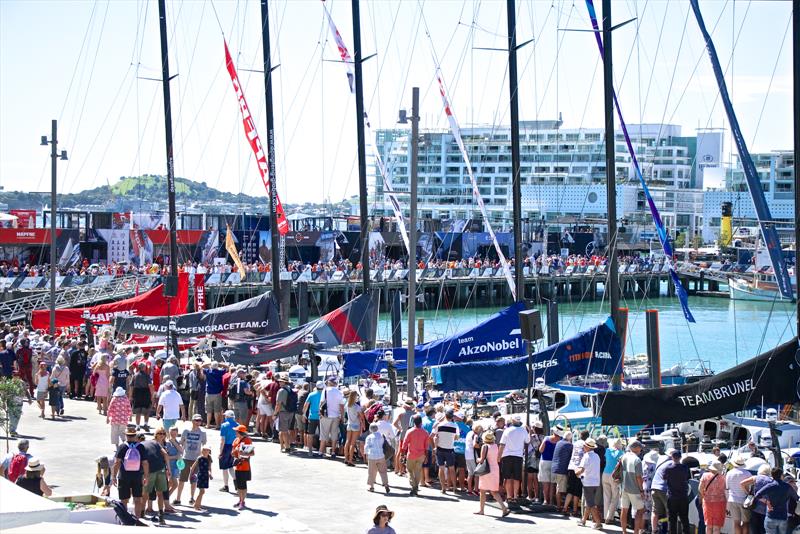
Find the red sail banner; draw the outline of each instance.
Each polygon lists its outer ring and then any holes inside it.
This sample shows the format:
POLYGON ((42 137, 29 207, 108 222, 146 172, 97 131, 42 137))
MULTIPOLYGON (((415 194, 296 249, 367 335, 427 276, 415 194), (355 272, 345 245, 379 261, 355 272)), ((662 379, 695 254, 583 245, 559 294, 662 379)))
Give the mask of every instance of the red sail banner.
MULTIPOLYGON (((226 66, 232 82, 238 101, 240 110, 242 117, 245 134, 254 153, 257 164, 267 195, 269 196, 271 187, 269 175, 269 166, 266 153, 261 143, 253 120, 251 115, 232 59, 226 42, 224 40, 226 61, 226 66)), ((281 203, 276 191, 275 199, 276 197, 277 224, 278 230, 281 235, 288 234, 289 226, 281 203)))
MULTIPOLYGON (((181 315, 187 313, 188 291, 188 273, 180 273, 178 279, 178 290, 176 298, 168 299, 163 296, 163 286, 159 285, 152 289, 135 297, 111 303, 97 305, 86 308, 56 309, 56 327, 61 328, 78 326, 84 323, 83 313, 88 310, 91 319, 94 324, 109 324, 118 316, 148 316, 181 315)), ((31 326, 36 329, 45 329, 49 327, 49 309, 32 311, 31 326)), ((131 284, 137 283, 131 280, 131 284)))
POLYGON ((194 311, 197 312, 206 310, 206 303, 205 280, 205 274, 201 273, 196 273, 194 276, 194 311))

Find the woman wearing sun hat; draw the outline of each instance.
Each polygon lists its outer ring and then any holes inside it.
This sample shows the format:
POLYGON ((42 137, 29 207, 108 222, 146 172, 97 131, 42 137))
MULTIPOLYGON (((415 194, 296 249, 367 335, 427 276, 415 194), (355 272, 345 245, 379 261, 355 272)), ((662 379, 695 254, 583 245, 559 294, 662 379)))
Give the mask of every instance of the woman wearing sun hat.
POLYGON ((26 467, 24 476, 19 477, 16 482, 17 485, 31 492, 41 496, 50 496, 52 492, 51 488, 47 485, 43 478, 44 470, 44 465, 36 458, 30 458, 26 467))
POLYGON ((481 465, 484 461, 489 463, 489 472, 483 475, 478 478, 478 488, 480 492, 480 508, 476 515, 483 515, 487 493, 491 493, 495 500, 500 504, 503 517, 507 516, 510 512, 503 501, 499 492, 500 488, 500 470, 498 458, 498 447, 495 442, 496 440, 494 432, 488 431, 482 435, 483 443, 479 457, 477 460, 477 465, 481 465))
POLYGON ((721 529, 724 525, 726 517, 726 503, 727 499, 724 469, 719 461, 714 461, 708 467, 708 469, 701 478, 698 490, 702 502, 703 514, 706 526, 706 532, 709 534, 720 534, 721 529))
POLYGON ((374 526, 367 531, 367 534, 395 534, 395 530, 388 524, 394 516, 394 512, 390 510, 386 505, 379 505, 376 509, 373 518, 374 526))
POLYGON ((125 441, 125 432, 132 415, 132 407, 130 401, 127 396, 125 389, 121 387, 117 387, 114 391, 106 413, 106 423, 110 424, 111 430, 110 434, 111 442, 114 446, 115 450, 119 444, 125 441))

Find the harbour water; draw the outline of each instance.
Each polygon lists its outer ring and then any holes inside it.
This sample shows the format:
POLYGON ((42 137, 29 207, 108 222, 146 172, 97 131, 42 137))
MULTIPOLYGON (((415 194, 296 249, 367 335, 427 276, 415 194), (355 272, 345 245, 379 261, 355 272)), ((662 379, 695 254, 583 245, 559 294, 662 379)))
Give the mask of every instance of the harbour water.
MULTIPOLYGON (((795 335, 795 306, 787 303, 749 302, 710 297, 690 297, 690 306, 696 320, 694 324, 687 323, 676 298, 662 298, 622 302, 621 306, 629 308, 628 334, 625 351, 626 355, 644 353, 646 349, 645 310, 652 309, 658 310, 662 369, 678 364, 694 368, 701 360, 716 372, 722 371, 761 353, 769 348, 786 341, 795 335)), ((450 310, 445 309, 418 311, 416 317, 424 319, 424 341, 429 341, 459 332, 480 322, 501 308, 469 307, 450 310)), ((580 303, 560 302, 559 317, 561 339, 587 329, 606 319, 609 315, 608 302, 586 302, 580 303)), ((391 339, 390 314, 381 314, 378 327, 378 339, 391 339)), ((407 318, 404 314, 402 327, 404 341, 407 334, 407 318)), ((541 307, 542 321, 545 322, 545 308, 541 307)))

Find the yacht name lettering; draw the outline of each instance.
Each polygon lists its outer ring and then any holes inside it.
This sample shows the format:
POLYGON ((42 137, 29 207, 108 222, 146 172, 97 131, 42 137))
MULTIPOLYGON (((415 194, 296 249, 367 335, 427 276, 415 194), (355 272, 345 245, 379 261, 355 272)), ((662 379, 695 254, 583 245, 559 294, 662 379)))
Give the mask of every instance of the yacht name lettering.
POLYGON ((475 346, 466 346, 461 348, 459 352, 459 356, 470 356, 495 351, 502 351, 520 348, 520 339, 515 339, 510 341, 506 340, 503 340, 495 342, 489 342, 475 346))
POLYGON ((724 399, 755 390, 754 379, 746 379, 726 386, 722 386, 708 390, 708 391, 694 395, 677 396, 684 406, 701 406, 708 403, 724 399))

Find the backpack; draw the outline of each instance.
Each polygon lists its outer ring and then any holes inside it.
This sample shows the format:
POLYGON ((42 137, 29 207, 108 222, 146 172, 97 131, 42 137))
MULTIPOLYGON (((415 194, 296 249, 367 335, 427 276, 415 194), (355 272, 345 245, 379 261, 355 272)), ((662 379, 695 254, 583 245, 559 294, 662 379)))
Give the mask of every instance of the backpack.
POLYGON ((23 453, 16 453, 10 461, 7 473, 7 479, 16 484, 17 479, 23 474, 28 463, 28 456, 23 453))
POLYGON ((128 448, 123 459, 123 469, 128 472, 138 472, 141 467, 141 456, 137 446, 138 444, 127 443, 128 448))
POLYGON ((19 365, 22 367, 30 367, 32 362, 31 363, 32 355, 32 351, 28 346, 23 346, 18 349, 16 353, 19 365))
POLYGON ((237 402, 239 400, 239 396, 237 392, 237 388, 238 378, 236 382, 232 380, 229 384, 228 389, 228 399, 233 402, 237 402))
POLYGON ((287 386, 283 388, 287 391, 287 397, 284 408, 284 411, 289 412, 297 412, 298 397, 296 393, 291 387, 287 386))
POLYGON ((383 407, 382 403, 376 402, 368 409, 365 415, 368 423, 374 422, 375 417, 378 411, 380 411, 383 407))

